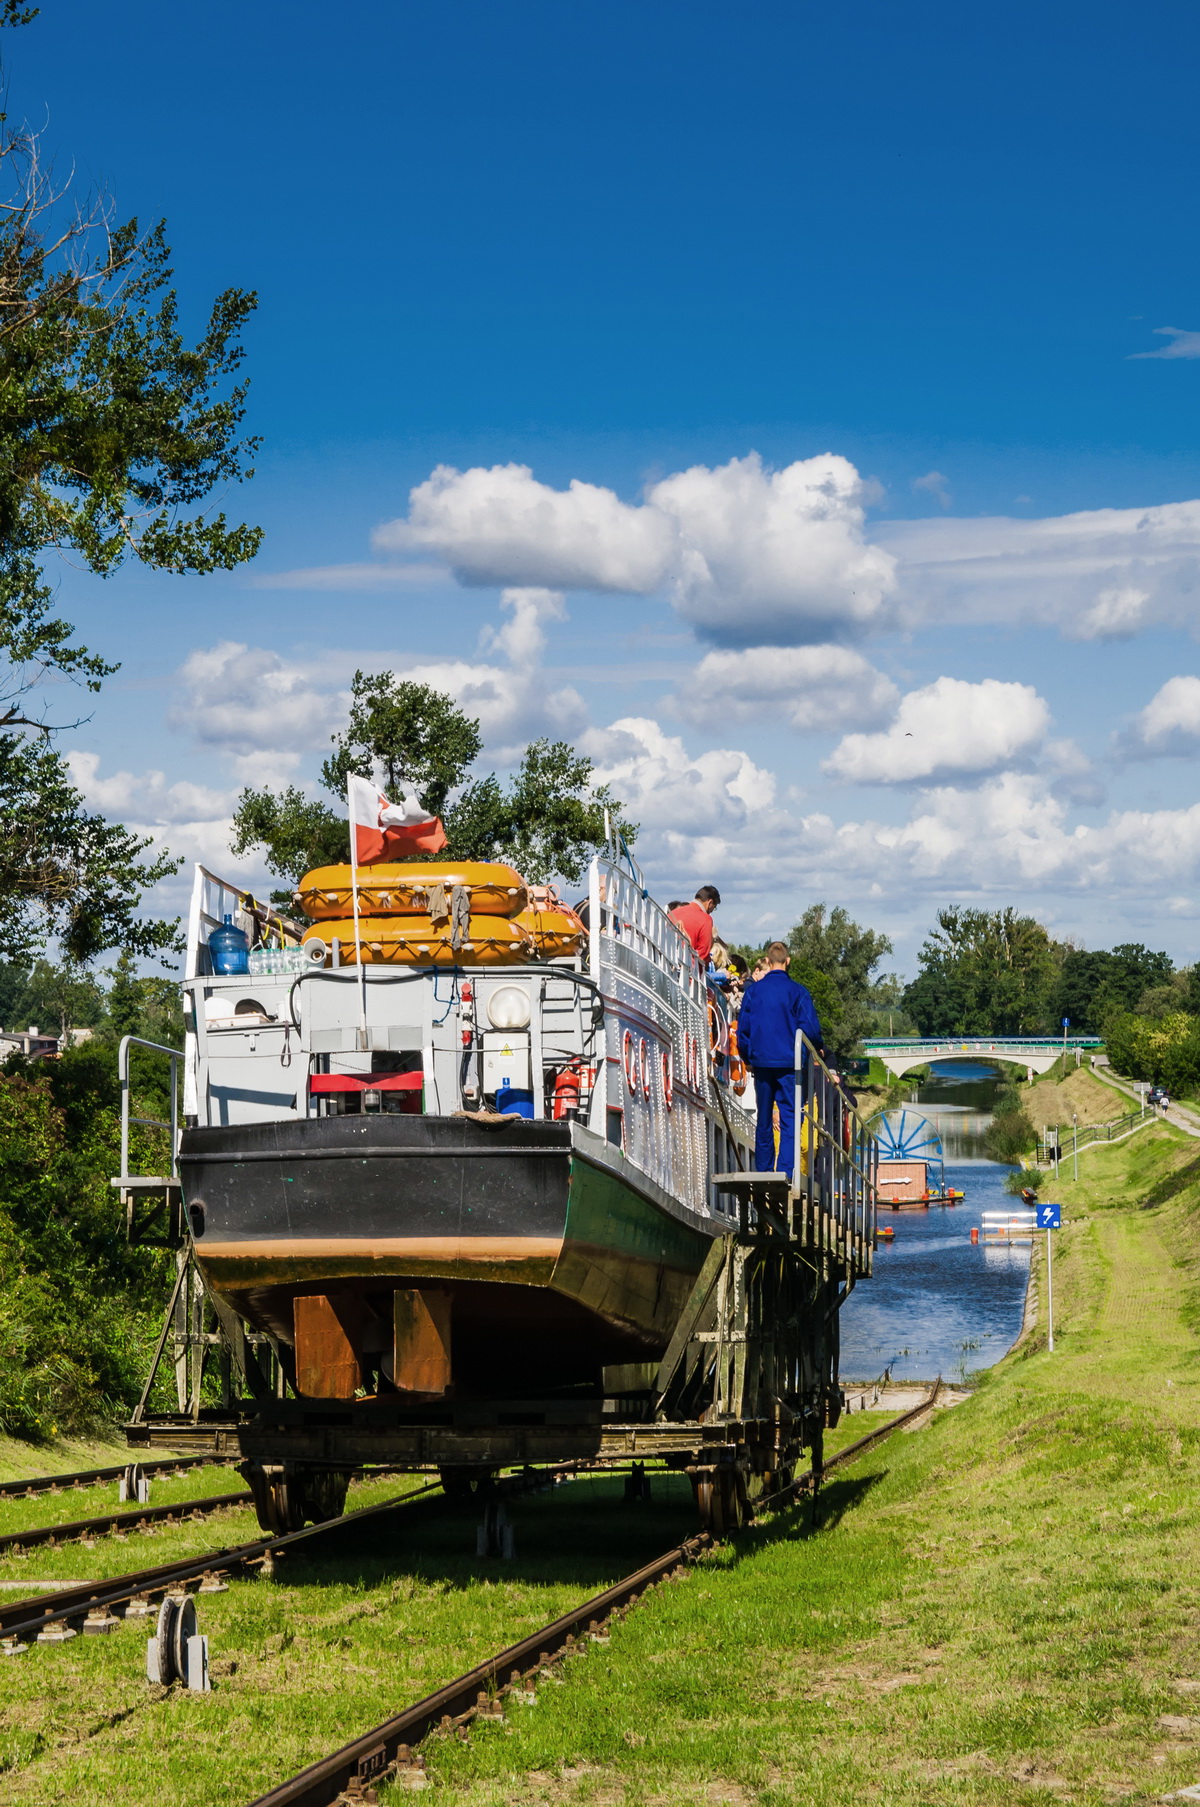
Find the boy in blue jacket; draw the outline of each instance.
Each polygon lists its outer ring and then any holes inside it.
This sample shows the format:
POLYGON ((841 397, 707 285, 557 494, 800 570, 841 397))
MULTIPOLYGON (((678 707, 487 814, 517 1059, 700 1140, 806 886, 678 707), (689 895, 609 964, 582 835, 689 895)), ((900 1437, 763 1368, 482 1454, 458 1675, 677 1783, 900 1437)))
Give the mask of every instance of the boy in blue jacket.
POLYGON ((795 1036, 800 1029, 823 1054, 822 1032, 810 992, 788 976, 789 948, 777 940, 766 949, 768 972, 746 988, 737 1023, 738 1052, 754 1074, 757 1115, 755 1166, 759 1172, 784 1171, 791 1177, 794 1158, 795 1116, 795 1036), (777 1169, 773 1133, 773 1109, 779 1107, 780 1142, 777 1169))

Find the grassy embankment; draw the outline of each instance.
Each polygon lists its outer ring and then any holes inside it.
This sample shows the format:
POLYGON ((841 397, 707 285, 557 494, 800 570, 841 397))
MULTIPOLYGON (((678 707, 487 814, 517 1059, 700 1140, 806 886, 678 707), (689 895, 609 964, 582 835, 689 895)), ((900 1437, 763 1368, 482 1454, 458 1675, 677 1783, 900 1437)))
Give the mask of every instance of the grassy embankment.
POLYGON ((682 1584, 661 1590, 615 1631, 610 1645, 574 1660, 565 1687, 543 1687, 536 1708, 512 1708, 507 1727, 478 1731, 466 1747, 432 1744, 435 1780, 462 1807, 538 1802, 671 1803, 940 1804, 1150 1801, 1200 1778, 1200 1342, 1196 1333, 1200 1166, 1190 1143, 1159 1125, 1130 1142, 1087 1152, 1079 1184, 1060 1186, 1068 1225, 1055 1248, 1056 1354, 1046 1354, 1043 1324, 985 1380, 975 1397, 915 1435, 898 1437, 827 1488, 822 1527, 812 1534, 803 1510, 746 1533, 682 1584))
POLYGON ((1021 1107, 1039 1133, 1047 1126, 1063 1126, 1069 1133, 1074 1113, 1080 1126, 1109 1122, 1125 1114, 1131 1102, 1114 1088, 1096 1079, 1086 1067, 1076 1068, 1072 1059, 1065 1064, 1061 1059, 1050 1072, 1036 1079, 1032 1086, 1021 1083, 1019 1089, 1021 1107))

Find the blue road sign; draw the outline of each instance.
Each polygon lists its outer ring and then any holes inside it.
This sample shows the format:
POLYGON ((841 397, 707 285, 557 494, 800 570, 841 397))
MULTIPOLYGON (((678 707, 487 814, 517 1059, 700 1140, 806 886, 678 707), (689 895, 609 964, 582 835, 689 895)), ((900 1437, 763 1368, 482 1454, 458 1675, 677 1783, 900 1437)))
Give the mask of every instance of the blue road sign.
POLYGON ((1065 1029, 1069 1027, 1070 1023, 1070 1019, 1064 1017, 1061 1021, 1061 1026, 1065 1029))
POLYGON ((1061 1206, 1057 1203, 1046 1203, 1038 1202, 1036 1209, 1036 1218, 1037 1228, 1047 1230, 1061 1228, 1061 1206))

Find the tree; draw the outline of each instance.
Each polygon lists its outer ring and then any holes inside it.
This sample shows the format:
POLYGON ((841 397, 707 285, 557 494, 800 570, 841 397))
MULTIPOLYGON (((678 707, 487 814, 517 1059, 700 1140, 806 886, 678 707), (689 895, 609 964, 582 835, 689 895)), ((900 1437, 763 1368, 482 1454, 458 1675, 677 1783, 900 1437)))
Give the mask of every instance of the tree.
MULTIPOLYGON (((594 783, 592 762, 564 742, 532 741, 507 788, 493 774, 472 778, 469 771, 483 746, 478 724, 447 696, 432 687, 386 674, 355 673, 348 727, 332 737, 335 751, 322 765, 321 783, 340 800, 338 810, 291 787, 278 792, 244 789, 235 811, 232 851, 237 858, 261 847, 270 871, 296 885, 306 872, 320 865, 346 862, 350 854, 344 800, 347 774, 374 778, 389 797, 413 794, 427 812, 441 816, 449 842, 445 857, 458 860, 505 860, 535 883, 558 875, 574 883, 603 839, 606 807, 628 844, 636 837, 636 826, 621 819, 621 803, 594 783)), ((291 892, 278 892, 276 901, 289 901, 291 892)))
MULTIPOLYGON (((1109 950, 1071 949, 1065 953, 1053 995, 1052 1016, 1055 1026, 1066 1016, 1072 1027, 1083 1033, 1100 1034, 1111 1017, 1137 1009, 1144 994, 1171 984, 1174 966, 1166 952, 1153 952, 1141 944, 1120 944, 1109 950)), ((1186 996, 1179 1001, 1186 1008, 1186 996)))
POLYGON ((142 955, 176 946, 176 925, 136 918, 143 891, 178 869, 179 862, 165 854, 144 858, 152 843, 86 809, 65 762, 43 738, 0 733, 0 959, 26 960, 55 932, 70 960, 87 963, 104 949, 118 944, 142 955))
POLYGON ((939 910, 936 928, 919 951, 919 976, 904 992, 904 1006, 924 1035, 1034 1034, 1049 1027, 1050 994, 1058 971, 1059 953, 1043 926, 1033 918, 1019 916, 1010 908, 992 913, 956 907, 939 910))
POLYGON ((1179 1092, 1192 1089, 1200 1080, 1200 1018, 1177 1010, 1156 1021, 1129 1012, 1110 1018, 1106 1042, 1109 1058, 1116 1071, 1135 1080, 1164 1083, 1170 1091, 1179 1092))
POLYGON ((344 796, 349 773, 377 779, 388 796, 415 792, 424 808, 432 815, 444 816, 451 792, 459 786, 483 747, 478 722, 470 719, 448 696, 430 686, 383 673, 373 677, 357 671, 352 684, 350 716, 346 730, 334 736, 335 753, 322 765, 322 784, 335 795, 344 796))
POLYGON ((349 859, 348 824, 344 809, 339 815, 322 801, 309 799, 294 785, 277 792, 244 789, 234 811, 231 851, 237 859, 260 847, 265 851, 268 869, 289 882, 289 890, 273 893, 273 901, 283 904, 291 902, 291 891, 307 872, 324 865, 345 864, 349 859))
POLYGON ((0 1024, 10 1029, 27 1029, 35 1024, 45 1033, 53 1033, 66 1040, 76 1027, 95 1028, 105 1016, 105 994, 92 974, 72 964, 55 965, 45 960, 37 960, 31 970, 8 964, 0 973, 0 1024))
MULTIPOLYGON (((48 737, 66 724, 49 720, 43 685, 65 679, 94 693, 116 667, 75 641, 73 628, 54 613, 55 594, 43 561, 57 551, 96 575, 108 577, 127 560, 178 573, 234 567, 257 551, 261 531, 197 507, 216 486, 247 479, 255 441, 239 441, 247 385, 231 381, 242 359, 240 331, 256 304, 254 295, 231 288, 217 298, 200 342, 189 347, 180 334, 164 227, 114 222, 108 200, 73 207, 40 160, 38 139, 0 121, 0 842, 0 957, 21 958, 56 930, 73 958, 85 959, 118 942, 143 952, 173 944, 173 929, 133 920, 142 892, 175 867, 169 860, 140 858, 150 844, 88 812, 48 737)), ((26 23, 33 11, 5 0, 0 24, 26 23)))
POLYGON ((893 947, 888 937, 855 923, 844 908, 836 905, 827 915, 824 903, 811 905, 787 937, 794 959, 826 977, 836 994, 837 1009, 828 1022, 817 1005, 828 1047, 842 1058, 854 1053, 871 1026, 872 970, 893 947))

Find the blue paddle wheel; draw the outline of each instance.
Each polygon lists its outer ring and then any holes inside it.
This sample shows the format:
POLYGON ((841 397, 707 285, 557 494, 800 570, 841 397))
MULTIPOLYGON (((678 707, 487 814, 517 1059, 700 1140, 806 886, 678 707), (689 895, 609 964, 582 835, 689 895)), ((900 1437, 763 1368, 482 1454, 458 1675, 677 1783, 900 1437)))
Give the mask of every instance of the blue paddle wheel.
POLYGON ((873 1120, 870 1127, 878 1142, 880 1161, 905 1161, 924 1162, 927 1170, 929 1192, 940 1199, 946 1195, 943 1147, 941 1138, 928 1119, 906 1106, 883 1113, 873 1120))

